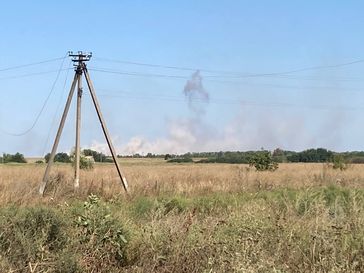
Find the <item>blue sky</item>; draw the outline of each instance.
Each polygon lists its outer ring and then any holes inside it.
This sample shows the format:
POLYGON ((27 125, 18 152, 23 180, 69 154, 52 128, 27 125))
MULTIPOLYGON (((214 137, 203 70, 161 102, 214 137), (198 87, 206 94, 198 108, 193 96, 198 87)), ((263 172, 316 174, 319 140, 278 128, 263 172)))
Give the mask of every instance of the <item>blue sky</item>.
MULTIPOLYGON (((271 77, 232 78, 232 74, 208 73, 202 69, 246 73, 273 73, 314 66, 325 66, 364 59, 364 20, 362 16, 364 5, 361 1, 133 1, 9 1, 1 3, 0 16, 0 69, 64 56, 68 50, 93 51, 93 57, 88 65, 107 123, 118 153, 179 153, 191 151, 244 150, 265 148, 270 149, 279 148, 297 150, 315 147, 324 147, 340 151, 349 150, 364 150, 364 103, 364 62, 341 67, 311 70, 271 77), (201 69, 202 81, 205 91, 209 93, 209 101, 193 101, 195 111, 190 107, 183 93, 184 85, 193 72, 104 61, 108 59, 201 69), (98 72, 91 68, 138 73, 143 75, 135 76, 98 72), (146 77, 145 74, 174 75, 182 78, 146 77)), ((10 77, 58 70, 62 60, 40 65, 5 71, 0 71, 0 152, 21 152, 28 156, 42 155, 50 150, 69 87, 73 72, 62 71, 44 111, 33 130, 22 137, 8 136, 1 131, 20 133, 31 126, 42 106, 58 72, 15 78, 10 77)), ((86 89, 82 112, 82 146, 106 151, 106 146, 86 89)), ((73 106, 70 111, 59 150, 68 152, 74 145, 75 110, 73 106)), ((68 57, 62 68, 69 67, 68 57)))

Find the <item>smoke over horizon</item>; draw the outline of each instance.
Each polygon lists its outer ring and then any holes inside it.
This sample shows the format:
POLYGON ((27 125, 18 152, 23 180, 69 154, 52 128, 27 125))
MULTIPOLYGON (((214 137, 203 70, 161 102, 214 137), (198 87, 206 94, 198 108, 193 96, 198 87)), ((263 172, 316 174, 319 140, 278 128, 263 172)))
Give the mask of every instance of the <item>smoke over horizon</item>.
POLYGON ((347 119, 343 113, 333 110, 314 123, 306 121, 305 114, 289 109, 283 117, 281 112, 277 112, 270 108, 260 109, 241 104, 237 113, 221 127, 211 124, 206 116, 209 105, 210 95, 204 87, 200 71, 196 71, 186 83, 183 92, 187 100, 190 117, 181 117, 174 119, 167 119, 165 127, 165 136, 149 139, 141 135, 135 136, 118 148, 124 154, 143 154, 150 153, 163 154, 168 153, 179 154, 189 152, 195 152, 229 150, 255 150, 263 147, 271 150, 278 148, 293 150, 302 150, 313 147, 322 147, 331 148, 336 146, 342 142, 341 131, 337 129, 342 127, 347 119), (317 127, 318 134, 314 136, 309 133, 312 126, 317 127))

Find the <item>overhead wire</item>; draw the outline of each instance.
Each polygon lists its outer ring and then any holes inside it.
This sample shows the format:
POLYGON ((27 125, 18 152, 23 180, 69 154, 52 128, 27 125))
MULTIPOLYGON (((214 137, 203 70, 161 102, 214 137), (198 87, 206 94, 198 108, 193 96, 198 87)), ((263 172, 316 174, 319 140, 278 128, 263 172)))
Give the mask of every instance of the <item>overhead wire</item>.
POLYGON ((173 75, 162 74, 148 73, 144 73, 125 71, 119 71, 106 68, 103 68, 93 67, 92 66, 88 68, 88 70, 93 71, 105 73, 117 74, 124 75, 132 76, 147 77, 153 77, 170 78, 187 79, 191 78, 187 76, 173 75))
MULTIPOLYGON (((258 106, 256 107, 297 107, 311 109, 325 110, 336 109, 351 111, 364 110, 364 107, 354 107, 338 105, 320 105, 322 104, 314 105, 308 105, 291 103, 279 102, 275 102, 265 103, 252 101, 242 100, 238 98, 232 99, 211 98, 207 100, 203 98, 193 97, 188 99, 195 102, 207 104, 208 103, 218 104, 233 105, 258 106)), ((183 99, 181 97, 164 95, 165 94, 151 95, 136 95, 135 93, 123 91, 115 91, 118 93, 107 93, 112 91, 111 90, 103 89, 98 89, 104 93, 98 93, 98 96, 102 97, 117 98, 131 99, 142 100, 149 100, 153 99, 174 102, 186 102, 187 98, 183 99)))
POLYGON ((68 66, 69 69, 66 69, 67 73, 63 84, 62 91, 60 94, 60 96, 57 105, 56 110, 54 114, 50 129, 49 129, 42 154, 44 155, 47 148, 47 147, 50 137, 52 131, 56 121, 57 114, 61 105, 62 100, 65 92, 66 90, 66 86, 69 74, 70 69, 71 69, 72 69, 71 64, 72 64, 72 60, 70 60, 68 66))
MULTIPOLYGON (((336 105, 338 106, 326 105, 308 105, 288 103, 275 102, 265 103, 261 103, 253 101, 239 100, 238 101, 234 100, 227 100, 221 101, 212 99, 208 101, 204 101, 203 99, 195 98, 190 99, 195 102, 204 103, 222 104, 229 105, 243 105, 247 106, 268 107, 296 107, 312 109, 325 110, 336 109, 351 111, 364 110, 364 107, 354 107, 344 106, 336 105)), ((186 101, 177 97, 173 98, 163 97, 155 97, 135 96, 129 95, 105 94, 100 93, 98 96, 103 97, 131 99, 142 100, 147 100, 154 99, 167 101, 172 102, 184 102, 186 101)))
MULTIPOLYGON (((108 68, 104 68, 92 66, 90 66, 89 69, 91 71, 127 76, 144 77, 169 78, 182 79, 189 79, 192 77, 190 76, 176 75, 156 73, 145 73, 133 71, 122 71, 108 68)), ((241 78, 250 78, 248 77, 228 77, 220 75, 204 75, 202 77, 204 81, 216 82, 227 83, 236 83, 240 84, 241 82, 235 80, 241 78), (232 81, 228 79, 234 79, 232 81)), ((275 75, 277 76, 269 75, 261 75, 260 77, 270 78, 274 77, 279 79, 300 80, 319 81, 317 80, 326 81, 328 80, 325 78, 320 79, 318 78, 310 78, 306 77, 302 78, 296 76, 275 75)), ((334 81, 343 81, 348 82, 352 81, 359 82, 363 82, 364 80, 357 78, 339 78, 334 81)))
POLYGON ((129 65, 143 66, 150 67, 160 68, 189 71, 196 71, 198 70, 203 72, 212 73, 229 74, 235 77, 250 77, 269 76, 284 75, 307 71, 312 70, 317 70, 335 68, 347 66, 360 63, 364 63, 364 59, 359 59, 352 61, 348 62, 329 65, 315 66, 306 67, 295 69, 277 72, 263 73, 250 73, 234 71, 229 71, 215 70, 200 68, 185 67, 166 65, 148 63, 127 61, 121 60, 111 59, 109 58, 93 57, 97 60, 108 62, 119 63, 129 65))
MULTIPOLYGON (((337 86, 324 86, 320 85, 314 86, 313 85, 307 86, 299 86, 279 84, 267 83, 260 83, 244 82, 224 80, 207 78, 203 77, 204 81, 220 83, 225 84, 225 83, 232 84, 238 84, 246 86, 264 86, 274 88, 297 89, 306 90, 321 89, 334 90, 338 90, 342 91, 344 89, 348 91, 361 92, 362 88, 348 87, 344 88, 337 86)), ((146 73, 133 72, 112 70, 111 69, 94 67, 90 67, 89 70, 92 71, 104 73, 120 75, 125 76, 148 77, 165 78, 172 78, 186 80, 190 79, 192 77, 187 76, 162 74, 146 73)))
POLYGON ((64 59, 64 57, 58 57, 60 58, 47 59, 47 60, 31 63, 20 65, 13 66, 4 68, 0 68, 0 72, 5 71, 7 71, 22 68, 32 66, 38 65, 46 63, 53 62, 59 60, 64 59))
MULTIPOLYGON (((94 57, 96 60, 119 63, 131 65, 143 66, 188 71, 195 71, 197 70, 208 73, 215 73, 215 75, 204 75, 205 79, 213 81, 214 78, 237 78, 260 77, 274 77, 292 79, 297 79, 297 77, 288 75, 304 71, 326 69, 342 67, 356 64, 364 62, 364 59, 360 59, 349 62, 329 65, 305 67, 296 69, 278 72, 266 73, 245 73, 233 71, 228 71, 205 69, 201 69, 189 67, 185 67, 166 65, 137 62, 124 61, 104 58, 94 57)), ((67 74, 66 78, 67 80, 69 68, 63 69, 63 65, 67 54, 65 57, 50 59, 38 62, 4 68, 0 69, 0 72, 23 68, 51 62, 62 59, 61 67, 57 70, 47 71, 4 77, 0 77, 0 79, 13 79, 56 72, 57 72, 56 78, 52 85, 51 89, 35 119, 31 126, 26 130, 20 133, 13 133, 5 131, 0 128, 1 133, 16 136, 21 136, 30 132, 36 125, 54 89, 60 75, 61 71, 67 70, 67 74)), ((190 76, 164 74, 158 73, 145 73, 129 71, 120 71, 107 68, 89 67, 89 70, 98 72, 123 75, 143 77, 176 78, 174 79, 190 79, 190 76)), ((164 99, 175 99, 177 98, 165 97, 164 99)), ((280 104, 273 104, 282 106, 287 104, 278 103, 280 104)), ((64 84, 65 87, 66 80, 64 84)), ((57 109, 58 112, 59 105, 57 109)))
POLYGON ((64 62, 67 56, 66 54, 62 59, 62 61, 55 79, 51 87, 50 91, 47 96, 40 110, 36 116, 35 120, 33 122, 30 127, 23 131, 19 133, 15 133, 9 132, 1 128, 0 127, 0 132, 3 134, 11 136, 17 136, 17 137, 26 135, 27 134, 35 127, 39 119, 45 108, 48 101, 54 90, 59 77, 63 67, 64 62))
POLYGON ((61 71, 69 70, 73 68, 65 68, 67 69, 63 69, 59 70, 60 69, 55 70, 51 70, 39 72, 30 73, 18 75, 8 76, 4 77, 0 77, 0 80, 15 79, 21 78, 34 76, 48 74, 55 73, 61 71))
POLYGON ((94 57, 94 59, 106 62, 120 63, 123 64, 140 66, 144 66, 158 68, 172 69, 176 70, 189 71, 194 71, 199 70, 204 72, 213 73, 232 74, 237 74, 241 72, 222 71, 220 70, 203 69, 199 68, 183 67, 167 65, 154 64, 138 62, 125 61, 106 58, 94 57))

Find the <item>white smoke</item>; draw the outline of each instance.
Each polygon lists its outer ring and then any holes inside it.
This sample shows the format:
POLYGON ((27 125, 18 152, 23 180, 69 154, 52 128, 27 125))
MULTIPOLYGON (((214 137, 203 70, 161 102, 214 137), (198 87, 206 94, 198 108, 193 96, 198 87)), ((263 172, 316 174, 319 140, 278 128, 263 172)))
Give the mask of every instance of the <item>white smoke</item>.
POLYGON ((203 126, 198 120, 194 119, 180 119, 168 121, 167 125, 167 136, 163 138, 158 138, 152 141, 149 140, 141 136, 133 137, 129 141, 122 150, 124 154, 136 154, 134 153, 144 154, 149 152, 162 154, 167 153, 185 153, 196 147, 200 144, 202 139, 201 135, 203 130, 203 126))
POLYGON ((280 115, 271 113, 267 116, 265 112, 255 111, 242 107, 238 114, 232 119, 222 128, 210 125, 200 118, 190 118, 171 120, 166 125, 167 133, 166 137, 162 137, 150 140, 142 136, 134 137, 119 149, 125 154, 144 154, 148 153, 163 154, 169 153, 176 154, 182 154, 188 152, 195 152, 229 150, 255 150, 259 149, 263 146, 268 149, 273 149, 279 147, 286 149, 304 149, 308 147, 313 147, 319 144, 323 139, 317 139, 309 135, 307 129, 304 118, 298 115, 287 117, 283 119, 280 115))

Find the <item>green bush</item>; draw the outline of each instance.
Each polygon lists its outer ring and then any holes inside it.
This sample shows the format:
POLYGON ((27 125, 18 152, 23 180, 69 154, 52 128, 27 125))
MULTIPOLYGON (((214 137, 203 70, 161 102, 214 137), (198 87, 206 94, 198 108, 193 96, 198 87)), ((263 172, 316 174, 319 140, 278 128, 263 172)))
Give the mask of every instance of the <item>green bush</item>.
MULTIPOLYGON (((70 156, 66 153, 60 152, 62 153, 59 153, 55 154, 54 161, 54 162, 69 163, 71 162, 71 160, 70 156)), ((46 154, 44 158, 45 158, 46 163, 48 163, 50 157, 50 153, 46 154)))
POLYGON ((94 195, 90 195, 87 200, 81 206, 76 202, 69 210, 68 206, 51 208, 41 207, 9 207, 0 209, 0 272, 60 272, 65 273, 88 272, 119 272, 121 266, 124 266, 127 262, 126 256, 127 236, 120 219, 114 216, 107 205, 94 195))
POLYGON ((106 157, 103 162, 106 163, 114 163, 114 161, 112 157, 106 157))
POLYGON ((83 156, 80 156, 80 169, 90 170, 94 168, 94 162, 83 156))
POLYGON ((100 272, 102 268, 109 267, 118 267, 123 265, 127 262, 125 251, 128 242, 126 238, 126 233, 118 220, 113 217, 108 207, 100 201, 98 197, 94 195, 90 195, 79 213, 75 222, 77 229, 76 239, 78 237, 78 243, 81 247, 81 253, 90 261, 92 261, 92 268, 88 268, 90 272, 100 272))
POLYGON ((354 157, 349 161, 353 164, 363 164, 364 162, 364 157, 362 157, 356 156, 358 157, 354 157))
POLYGON ((189 163, 193 162, 193 159, 191 158, 175 158, 167 160, 167 163, 189 163))
POLYGON ((94 158, 95 162, 106 162, 106 160, 107 158, 105 154, 95 151, 91 149, 85 149, 81 152, 86 156, 92 156, 94 158))
POLYGON ((17 163, 27 163, 27 161, 25 159, 23 154, 17 152, 16 154, 12 155, 13 154, 8 154, 4 153, 1 161, 4 163, 12 163, 10 162, 17 163))
POLYGON ((275 171, 277 168, 278 170, 278 163, 274 161, 273 160, 271 153, 268 151, 259 151, 261 152, 257 152, 250 158, 249 163, 250 166, 254 166, 257 171, 275 171))
POLYGON ((4 209, 1 211, 0 226, 0 256, 6 259, 7 264, 12 268, 20 269, 25 268, 32 264, 56 261, 58 255, 66 245, 67 241, 67 236, 64 230, 65 224, 62 217, 52 209, 39 207, 37 208, 14 209, 16 208, 4 209))
MULTIPOLYGON (((89 159, 82 155, 80 157, 80 166, 79 164, 80 169, 87 170, 92 170, 94 167, 94 161, 89 159)), ((75 157, 72 157, 72 166, 75 167, 75 157)))
POLYGON ((333 169, 341 170, 342 171, 347 169, 348 167, 348 165, 346 161, 342 155, 336 154, 338 155, 334 155, 332 159, 332 165, 333 169))

